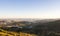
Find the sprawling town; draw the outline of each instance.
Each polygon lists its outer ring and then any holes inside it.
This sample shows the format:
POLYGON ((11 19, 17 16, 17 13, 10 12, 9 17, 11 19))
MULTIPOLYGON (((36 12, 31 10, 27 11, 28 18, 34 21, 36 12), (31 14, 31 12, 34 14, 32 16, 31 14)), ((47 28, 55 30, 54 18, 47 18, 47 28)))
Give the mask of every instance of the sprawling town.
POLYGON ((60 19, 44 19, 42 20, 38 19, 40 20, 36 19, 28 19, 30 20, 25 19, 21 20, 23 19, 0 19, 0 36, 60 36, 60 27, 59 29, 60 25, 60 19))

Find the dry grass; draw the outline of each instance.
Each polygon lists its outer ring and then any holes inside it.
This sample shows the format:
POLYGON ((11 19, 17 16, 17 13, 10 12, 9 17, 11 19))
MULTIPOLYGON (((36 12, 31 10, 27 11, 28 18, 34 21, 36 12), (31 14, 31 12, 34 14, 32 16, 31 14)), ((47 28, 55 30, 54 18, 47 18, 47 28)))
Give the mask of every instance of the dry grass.
POLYGON ((0 32, 0 36, 37 36, 35 34, 31 34, 25 33, 20 32, 20 33, 15 32, 7 31, 0 29, 1 31, 0 32))
POLYGON ((38 36, 34 34, 32 34, 24 33, 20 32, 20 36, 38 36))

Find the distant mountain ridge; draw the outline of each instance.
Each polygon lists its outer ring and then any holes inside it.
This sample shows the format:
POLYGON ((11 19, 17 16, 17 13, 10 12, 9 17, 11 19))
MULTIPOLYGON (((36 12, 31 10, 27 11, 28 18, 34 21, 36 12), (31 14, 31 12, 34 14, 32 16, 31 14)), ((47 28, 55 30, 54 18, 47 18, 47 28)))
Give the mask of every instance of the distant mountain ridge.
MULTIPOLYGON (((40 19, 1 19, 0 21, 2 21, 2 24, 0 24, 1 27, 3 25, 3 28, 4 26, 12 26, 13 28, 14 26, 23 26, 24 25, 24 26, 27 26, 29 25, 32 26, 32 25, 38 25, 39 24, 47 23, 47 22, 53 22, 53 21, 56 21, 56 19, 43 19, 43 20, 41 19, 41 20, 40 19), (4 21, 4 22, 3 21, 4 21), (4 24, 3 24, 4 23, 4 24)), ((1 22, 0 23, 1 23, 1 22)))

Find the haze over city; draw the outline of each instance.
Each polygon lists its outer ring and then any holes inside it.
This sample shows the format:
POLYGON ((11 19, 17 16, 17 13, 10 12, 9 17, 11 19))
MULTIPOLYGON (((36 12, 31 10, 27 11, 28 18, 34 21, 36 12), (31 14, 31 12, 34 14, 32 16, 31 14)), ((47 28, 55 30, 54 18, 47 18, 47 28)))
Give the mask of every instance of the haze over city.
POLYGON ((0 18, 38 18, 42 19, 51 18, 60 18, 60 0, 0 0, 0 18))
POLYGON ((60 0, 0 0, 0 36, 60 36, 60 0))

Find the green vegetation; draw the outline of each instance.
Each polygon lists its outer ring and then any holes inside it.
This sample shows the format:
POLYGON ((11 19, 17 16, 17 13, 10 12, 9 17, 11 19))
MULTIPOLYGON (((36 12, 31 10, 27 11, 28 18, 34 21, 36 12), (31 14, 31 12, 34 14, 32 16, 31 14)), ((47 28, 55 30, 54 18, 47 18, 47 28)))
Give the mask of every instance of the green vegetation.
POLYGON ((26 22, 25 21, 22 21, 22 22, 14 22, 9 25, 15 25, 15 27, 12 26, 12 27, 0 27, 0 29, 4 30, 2 32, 0 31, 0 33, 3 33, 7 35, 8 34, 11 35, 12 33, 15 33, 16 34, 16 36, 19 35, 19 36, 21 35, 24 36, 25 35, 26 36, 26 34, 30 34, 27 36, 32 35, 35 36, 36 35, 36 36, 60 36, 59 34, 60 34, 60 20, 56 20, 56 21, 50 21, 51 22, 41 23, 41 22, 34 23, 34 22, 28 22, 26 21, 26 22), (18 25, 16 26, 16 25, 18 25), (8 33, 7 33, 8 32, 8 33), (10 33, 10 34, 9 33, 10 33), (23 35, 24 34, 24 35, 23 35))

